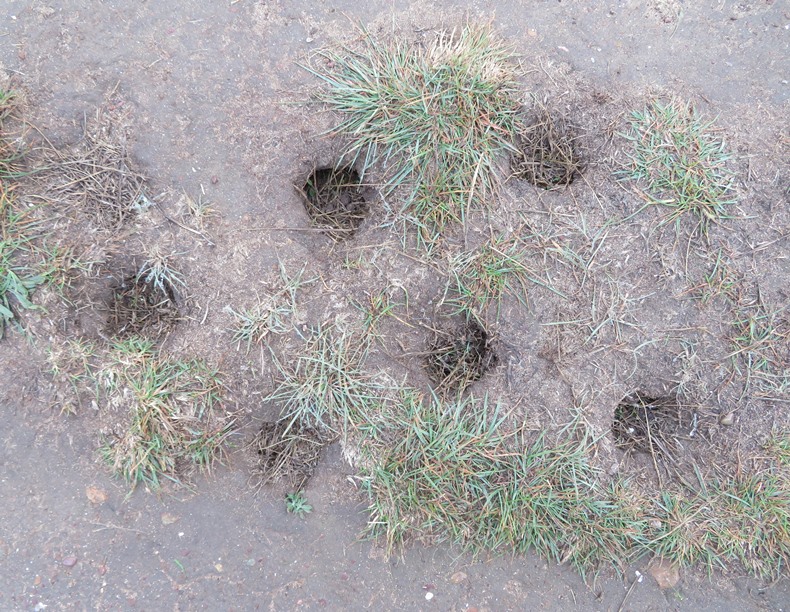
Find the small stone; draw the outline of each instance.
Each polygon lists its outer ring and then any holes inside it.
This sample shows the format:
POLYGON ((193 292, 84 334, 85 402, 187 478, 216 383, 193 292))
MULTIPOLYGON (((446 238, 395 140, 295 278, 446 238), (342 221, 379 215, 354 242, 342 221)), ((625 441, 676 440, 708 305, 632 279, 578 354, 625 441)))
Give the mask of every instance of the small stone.
POLYGON ((218 563, 214 566, 217 572, 222 573, 223 571, 223 565, 220 563, 218 563))
POLYGON ((210 180, 210 181, 212 185, 216 185, 219 181, 219 177, 215 175, 213 175, 210 180))
POLYGON ((459 584, 467 580, 468 577, 466 573, 461 571, 458 571, 453 574, 450 579, 450 582, 454 584, 459 584))
POLYGON ((161 521, 163 525, 170 525, 176 523, 181 518, 178 516, 173 514, 167 513, 163 513, 161 516, 161 521))
POLYGON ((723 415, 720 419, 720 424, 724 426, 729 426, 733 425, 735 419, 734 418, 734 413, 730 413, 723 415))
POLYGON ((650 521, 650 526, 655 530, 659 530, 662 528, 663 524, 661 520, 659 519, 653 519, 651 520, 650 521))
POLYGON ((426 600, 429 601, 433 599, 434 595, 433 593, 429 591, 430 592, 426 592, 425 597, 426 600))
POLYGON ((62 564, 67 567, 72 567, 76 565, 77 561, 77 557, 73 555, 65 556, 62 560, 62 564))
POLYGON ((247 566, 251 567, 254 566, 256 562, 254 558, 250 558, 252 559, 248 559, 244 562, 247 566))
POLYGON ((661 589, 667 589, 676 586, 680 579, 679 570, 677 565, 663 558, 659 558, 649 567, 649 571, 661 589))
POLYGON ((91 503, 96 505, 101 504, 107 501, 108 497, 107 493, 104 490, 94 486, 90 486, 86 488, 86 496, 91 503))
POLYGON ((40 575, 36 575, 34 580, 33 582, 34 586, 40 586, 42 581, 42 579, 40 575))

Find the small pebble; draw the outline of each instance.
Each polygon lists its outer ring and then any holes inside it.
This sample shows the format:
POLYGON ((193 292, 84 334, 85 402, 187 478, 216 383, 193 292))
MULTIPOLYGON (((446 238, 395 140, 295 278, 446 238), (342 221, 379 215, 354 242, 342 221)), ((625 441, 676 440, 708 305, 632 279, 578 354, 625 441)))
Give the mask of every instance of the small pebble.
POLYGON ((65 556, 62 560, 62 564, 67 567, 73 567, 77 562, 77 557, 73 555, 65 556))
POLYGON ((734 422, 734 415, 733 413, 729 413, 725 415, 723 415, 720 419, 721 426, 722 425, 727 426, 731 426, 734 422))
POLYGON ((433 599, 434 596, 432 592, 427 592, 425 595, 425 599, 429 601, 433 599))

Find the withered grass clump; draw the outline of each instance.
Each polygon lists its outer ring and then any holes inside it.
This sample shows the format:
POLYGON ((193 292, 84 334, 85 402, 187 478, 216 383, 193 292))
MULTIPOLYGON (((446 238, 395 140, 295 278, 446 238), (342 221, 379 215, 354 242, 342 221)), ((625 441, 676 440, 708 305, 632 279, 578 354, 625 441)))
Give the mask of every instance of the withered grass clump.
POLYGON ((93 216, 99 225, 108 229, 116 229, 136 212, 151 205, 144 192, 145 178, 135 169, 121 128, 103 119, 99 114, 94 123, 86 126, 82 142, 71 151, 50 151, 45 174, 48 184, 49 195, 60 198, 63 203, 75 206, 93 216))

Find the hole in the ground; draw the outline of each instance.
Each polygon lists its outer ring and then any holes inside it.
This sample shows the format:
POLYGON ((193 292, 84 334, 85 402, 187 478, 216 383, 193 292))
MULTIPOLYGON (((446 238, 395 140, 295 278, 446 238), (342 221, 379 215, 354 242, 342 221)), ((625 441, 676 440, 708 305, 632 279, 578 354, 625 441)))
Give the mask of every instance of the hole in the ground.
POLYGON ((350 238, 356 231, 368 213, 369 205, 362 189, 360 175, 351 167, 337 169, 330 167, 314 170, 300 190, 307 211, 314 225, 336 240, 344 240, 350 238))
POLYGON ((312 476, 321 456, 321 452, 329 440, 316 429, 301 426, 286 419, 281 419, 275 422, 263 422, 259 431, 252 442, 252 447, 258 456, 255 473, 256 483, 259 486, 284 479, 288 479, 295 490, 302 490, 312 476))
POLYGON ((612 430, 616 444, 621 450, 641 452, 671 460, 677 456, 679 449, 679 439, 694 438, 697 430, 697 412, 687 407, 680 405, 677 398, 669 396, 655 398, 645 393, 637 392, 623 398, 615 410, 612 430))
POLYGON ((553 112, 543 106, 539 106, 526 123, 526 127, 517 135, 517 144, 518 152, 512 157, 512 170, 517 177, 524 179, 536 186, 546 189, 552 189, 569 185, 580 175, 582 168, 582 160, 579 152, 577 131, 563 115, 553 112))
POLYGON ((497 359, 493 346, 493 339, 487 330, 477 321, 472 320, 450 331, 436 330, 427 350, 427 372, 440 393, 461 393, 467 389, 470 384, 480 379, 496 363, 497 359))
POLYGON ((180 316, 178 307, 176 290, 168 279, 154 274, 144 266, 140 271, 125 276, 120 284, 113 289, 109 307, 109 315, 104 332, 111 337, 121 338, 136 335, 154 338, 158 338, 171 329, 180 316))

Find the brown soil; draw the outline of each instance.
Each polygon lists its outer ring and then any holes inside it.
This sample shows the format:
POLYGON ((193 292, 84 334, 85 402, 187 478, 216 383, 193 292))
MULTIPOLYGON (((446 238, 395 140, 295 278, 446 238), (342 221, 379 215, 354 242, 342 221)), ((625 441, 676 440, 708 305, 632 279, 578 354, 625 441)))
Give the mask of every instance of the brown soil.
MULTIPOLYGON (((314 511, 303 520, 286 513, 282 485, 249 486, 256 473, 278 459, 254 444, 262 423, 275 423, 278 409, 258 401, 274 388, 272 354, 292 355, 307 324, 363 325, 359 306, 381 291, 405 299, 383 323, 371 362, 395 378, 425 389, 432 384, 423 362, 427 331, 442 326, 436 309, 447 281, 444 265, 451 254, 517 227, 535 249, 528 264, 542 276, 528 287, 527 305, 506 295, 495 326, 497 363, 483 376, 469 377, 470 391, 502 398, 530 431, 555 431, 566 422, 569 408, 578 409, 599 439, 597 462, 606 474, 626 476, 647 489, 694 466, 707 478, 735 473, 775 430, 788 430, 788 390, 772 386, 771 374, 787 367, 790 350, 785 306, 790 302, 788 171, 787 10, 782 2, 692 3, 486 1, 468 6, 451 2, 332 2, 260 1, 110 3, 12 0, 0 6, 0 86, 23 92, 29 167, 56 158, 83 175, 31 177, 20 183, 19 197, 38 214, 50 237, 67 243, 94 265, 78 273, 67 302, 45 287, 34 296, 47 310, 21 313, 28 337, 12 332, 0 345, 0 408, 5 426, 0 455, 0 608, 7 609, 238 609, 541 609, 782 609, 790 599, 787 579, 768 585, 744 577, 739 567, 711 575, 682 569, 680 585, 663 591, 649 575, 645 558, 620 577, 607 570, 590 586, 569 569, 533 557, 473 559, 448 548, 411 545, 398 560, 386 560, 379 544, 357 539, 366 522, 365 497, 338 444, 326 446, 305 491, 314 511), (308 101, 320 82, 301 68, 316 48, 355 40, 349 18, 378 36, 426 42, 439 29, 492 18, 495 30, 517 50, 524 69, 523 86, 572 125, 583 169, 548 175, 547 186, 507 180, 491 215, 469 218, 467 231, 451 232, 432 262, 403 247, 389 215, 394 203, 354 190, 316 208, 344 219, 327 224, 304 204, 315 168, 334 168, 343 144, 329 134, 337 120, 308 101), (224 372, 225 404, 243 423, 226 465, 194 480, 194 490, 172 487, 157 495, 129 488, 110 476, 95 452, 106 411, 83 400, 67 417, 68 384, 52 375, 49 353, 73 338, 105 342, 129 322, 113 321, 107 305, 122 303, 144 254, 154 248, 169 257, 184 279, 189 307, 152 333, 169 355, 203 358, 224 372), (612 179, 622 163, 627 112, 644 106, 649 94, 679 94, 716 119, 730 151, 738 200, 731 217, 701 238, 690 224, 661 224, 667 211, 648 206, 631 184, 612 179), (226 305, 239 309, 279 283, 279 265, 321 279, 300 293, 295 333, 277 336, 258 352, 237 350, 226 305), (732 345, 754 313, 775 313, 771 350, 732 345), (100 194, 84 175, 90 168, 128 179, 118 190, 100 194), (667 447, 658 467, 643 447, 656 427, 667 447), (744 374, 749 355, 767 362, 766 376, 748 379, 744 374), (112 205, 119 193, 139 204, 132 211, 112 205)), ((145 305, 177 301, 137 287, 145 305)))

